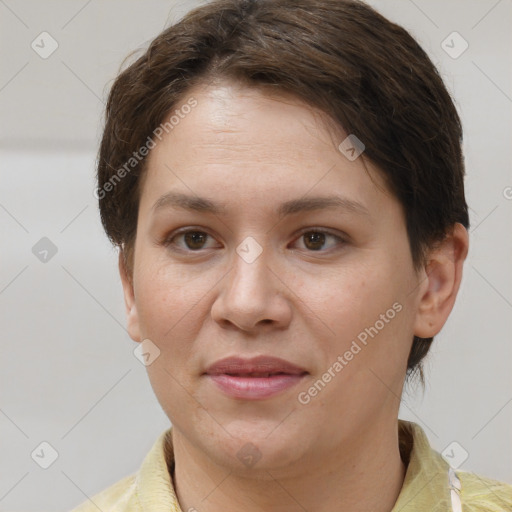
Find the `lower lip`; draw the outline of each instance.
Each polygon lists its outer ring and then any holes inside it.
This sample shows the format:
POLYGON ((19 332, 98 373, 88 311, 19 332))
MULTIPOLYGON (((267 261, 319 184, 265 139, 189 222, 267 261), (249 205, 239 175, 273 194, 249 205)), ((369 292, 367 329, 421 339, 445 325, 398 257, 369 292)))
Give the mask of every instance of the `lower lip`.
POLYGON ((208 375, 215 384, 228 396, 235 398, 250 400, 256 400, 268 398, 294 386, 301 381, 305 374, 298 375, 282 374, 266 377, 245 377, 222 374, 220 375, 208 375))

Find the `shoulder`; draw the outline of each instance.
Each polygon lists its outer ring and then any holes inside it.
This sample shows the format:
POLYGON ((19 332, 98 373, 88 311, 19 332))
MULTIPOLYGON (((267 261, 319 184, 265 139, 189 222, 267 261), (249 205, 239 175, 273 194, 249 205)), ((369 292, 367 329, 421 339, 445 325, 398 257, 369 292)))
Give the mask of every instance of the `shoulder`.
POLYGON ((143 460, 139 470, 126 476, 101 492, 90 497, 70 512, 140 512, 157 508, 171 512, 179 511, 171 477, 167 466, 173 456, 171 447, 167 447, 166 443, 172 442, 171 427, 160 434, 143 460))
POLYGON ((135 495, 135 487, 136 473, 123 478, 104 490, 91 497, 70 512, 98 512, 98 510, 105 512, 113 511, 120 512, 131 512, 136 510, 133 506, 133 502, 135 495))
POLYGON ((461 483, 461 499, 465 511, 470 512, 497 512, 512 511, 512 485, 504 482, 481 476, 471 472, 458 470, 457 475, 461 483))

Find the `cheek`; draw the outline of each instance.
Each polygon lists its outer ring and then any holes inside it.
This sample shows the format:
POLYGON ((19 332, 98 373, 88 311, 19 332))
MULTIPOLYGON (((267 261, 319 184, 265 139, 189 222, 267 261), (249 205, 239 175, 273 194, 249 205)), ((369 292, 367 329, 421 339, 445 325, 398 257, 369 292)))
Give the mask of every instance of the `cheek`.
POLYGON ((404 342, 408 330, 407 321, 408 304, 404 303, 405 294, 401 292, 402 286, 399 278, 393 279, 388 276, 399 275, 392 268, 392 261, 387 265, 381 261, 380 264, 369 265, 350 272, 339 273, 336 277, 330 280, 327 286, 323 284, 315 289, 307 285, 310 290, 316 289, 314 300, 308 304, 323 321, 330 327, 331 335, 325 349, 333 361, 352 347, 357 354, 352 357, 350 366, 355 367, 374 365, 378 367, 400 365, 408 348, 404 342), (357 345, 362 349, 358 350, 357 345))
POLYGON ((139 272, 136 293, 137 308, 142 336, 154 342, 160 350, 159 356, 147 369, 149 379, 156 396, 165 411, 174 411, 183 409, 187 404, 188 392, 192 391, 195 363, 194 352, 202 323, 199 317, 204 315, 204 307, 201 299, 210 287, 202 279, 194 279, 184 273, 172 268, 157 268, 148 264, 139 272))
POLYGON ((182 269, 178 266, 163 266, 147 265, 139 272, 136 284, 136 299, 140 322, 143 330, 152 333, 164 342, 175 331, 186 326, 190 327, 201 308, 203 302, 212 286, 205 273, 195 274, 182 269))
POLYGON ((303 280, 301 286, 298 290, 298 294, 302 299, 332 330, 331 334, 336 336, 336 339, 345 340, 355 335, 371 320, 386 298, 382 296, 384 287, 378 279, 379 273, 361 267, 359 268, 344 269, 335 273, 330 273, 320 280, 317 276, 308 276, 307 280, 303 280))

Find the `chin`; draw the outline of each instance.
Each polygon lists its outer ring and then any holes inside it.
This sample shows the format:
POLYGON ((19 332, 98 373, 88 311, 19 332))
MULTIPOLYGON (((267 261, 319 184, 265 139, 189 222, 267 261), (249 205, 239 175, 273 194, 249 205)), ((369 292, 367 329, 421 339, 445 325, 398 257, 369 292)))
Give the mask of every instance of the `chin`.
POLYGON ((297 447, 302 445, 299 441, 299 432, 292 432, 283 425, 282 420, 250 421, 236 420, 223 428, 220 427, 221 440, 214 440, 210 437, 212 444, 208 447, 208 451, 213 451, 212 455, 221 465, 226 466, 231 470, 241 473, 255 474, 261 472, 283 469, 294 464, 300 456, 297 447))

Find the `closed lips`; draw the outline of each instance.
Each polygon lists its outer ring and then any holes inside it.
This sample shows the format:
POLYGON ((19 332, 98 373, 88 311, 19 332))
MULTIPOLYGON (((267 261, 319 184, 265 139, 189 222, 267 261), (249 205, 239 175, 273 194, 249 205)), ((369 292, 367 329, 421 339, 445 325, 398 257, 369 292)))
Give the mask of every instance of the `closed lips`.
POLYGON ((259 378, 268 377, 276 375, 302 375, 308 373, 305 369, 285 360, 268 356, 259 356, 251 359, 244 359, 237 357, 229 357, 218 361, 209 367, 206 372, 209 375, 226 375, 244 377, 255 377, 259 378))
POLYGON ((266 400, 276 396, 297 385, 308 372, 304 369, 286 360, 269 356, 260 356, 249 359, 244 359, 236 356, 232 356, 218 361, 207 369, 206 375, 217 388, 227 397, 234 400, 266 400))
POLYGON ((237 372, 239 373, 231 372, 225 372, 224 374, 232 376, 245 377, 259 377, 261 378, 268 377, 276 375, 290 375, 290 373, 284 372, 275 372, 271 373, 267 372, 268 373, 256 372, 247 373, 237 372))

